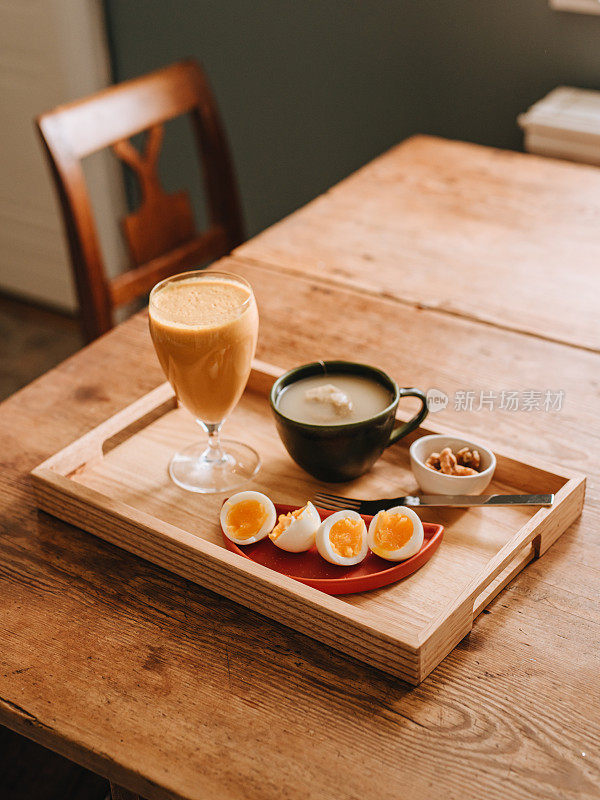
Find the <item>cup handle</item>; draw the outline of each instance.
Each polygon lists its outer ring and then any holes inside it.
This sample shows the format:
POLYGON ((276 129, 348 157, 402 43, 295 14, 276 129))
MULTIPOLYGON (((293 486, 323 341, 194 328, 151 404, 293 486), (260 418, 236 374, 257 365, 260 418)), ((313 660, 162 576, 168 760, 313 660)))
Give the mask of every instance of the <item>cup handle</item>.
POLYGON ((386 447, 395 443, 401 438, 417 428, 428 415, 427 398, 423 392, 415 388, 399 388, 399 398, 411 396, 416 397, 421 401, 422 406, 415 416, 405 423, 394 429, 391 434, 386 447))

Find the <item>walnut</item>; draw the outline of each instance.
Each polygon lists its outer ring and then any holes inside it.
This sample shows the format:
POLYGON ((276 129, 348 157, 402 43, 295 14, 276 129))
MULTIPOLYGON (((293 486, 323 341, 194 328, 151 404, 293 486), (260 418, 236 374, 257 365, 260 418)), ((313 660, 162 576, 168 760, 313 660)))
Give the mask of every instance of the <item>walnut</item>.
POLYGON ((479 452, 475 449, 471 451, 469 447, 465 446, 459 450, 456 454, 458 464, 463 466, 472 468, 473 470, 478 471, 480 464, 480 457, 479 452))
POLYGON ((440 454, 440 469, 443 474, 453 474, 457 465, 457 459, 450 447, 445 447, 440 454))
POLYGON ((450 447, 446 447, 439 453, 434 452, 426 459, 425 464, 430 469, 451 475, 464 476, 476 474, 479 472, 480 464, 480 453, 475 449, 471 450, 468 446, 462 447, 455 455, 450 447))
POLYGON ((456 452, 457 462, 464 465, 471 457, 471 451, 467 445, 456 452))
POLYGON ((460 476, 464 476, 478 474, 476 470, 470 467, 458 464, 454 469, 454 475, 460 476))
POLYGON ((425 463, 427 467, 428 467, 436 471, 440 469, 440 454, 436 452, 430 454, 425 463))

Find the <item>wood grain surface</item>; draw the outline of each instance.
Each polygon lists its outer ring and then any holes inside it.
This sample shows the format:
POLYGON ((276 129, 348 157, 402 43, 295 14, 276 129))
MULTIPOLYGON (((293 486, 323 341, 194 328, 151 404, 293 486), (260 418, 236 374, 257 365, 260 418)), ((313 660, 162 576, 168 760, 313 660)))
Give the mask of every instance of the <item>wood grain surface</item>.
POLYGON ((440 794, 451 800, 534 800, 596 799, 600 791, 600 602, 597 595, 600 570, 600 427, 598 422, 600 358, 595 352, 370 294, 310 275, 297 276, 237 259, 220 264, 251 279, 261 310, 260 358, 288 367, 311 359, 344 356, 379 364, 405 384, 445 389, 564 388, 567 396, 561 412, 439 412, 440 422, 539 458, 587 473, 589 480, 584 514, 539 560, 528 565, 476 621, 472 632, 419 687, 414 688, 160 569, 35 510, 26 474, 37 464, 164 380, 152 351, 144 313, 136 316, 0 406, 2 528, 0 545, 0 722, 149 798, 277 800, 281 798, 396 799, 400 793, 425 800, 440 794))
POLYGON ((600 327, 597 323, 597 274, 600 261, 600 237, 596 234, 600 212, 600 169, 591 167, 417 135, 386 153, 292 215, 236 249, 237 254, 275 268, 314 277, 413 304, 600 351, 600 327))

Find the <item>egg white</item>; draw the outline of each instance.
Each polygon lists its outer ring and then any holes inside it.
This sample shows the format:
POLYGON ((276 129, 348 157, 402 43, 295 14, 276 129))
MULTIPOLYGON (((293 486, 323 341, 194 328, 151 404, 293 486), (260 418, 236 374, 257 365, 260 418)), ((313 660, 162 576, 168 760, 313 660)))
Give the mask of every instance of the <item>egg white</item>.
POLYGON ((276 538, 270 537, 272 542, 281 549, 290 552, 303 552, 308 550, 314 545, 316 533, 321 523, 320 516, 313 504, 309 501, 303 509, 301 514, 297 517, 292 518, 292 521, 286 530, 279 534, 276 538))
POLYGON ((392 551, 383 550, 375 544, 375 533, 377 526, 377 522, 379 515, 383 512, 378 512, 373 518, 369 525, 368 534, 368 545, 372 552, 385 560, 394 561, 398 561, 405 560, 416 554, 422 547, 424 539, 423 525, 417 514, 411 509, 404 506, 397 506, 385 510, 387 514, 394 516, 399 515, 408 517, 412 523, 413 527, 413 531, 409 540, 402 547, 392 551))
POLYGON ((220 514, 220 523, 225 536, 238 545, 249 545, 259 541, 266 537, 276 524, 277 517, 275 507, 272 501, 265 494, 255 491, 248 490, 239 492, 232 496, 223 504, 220 514), (267 513, 267 518, 257 533, 250 537, 242 539, 237 538, 229 529, 227 523, 227 515, 232 508, 239 503, 248 500, 256 500, 263 506, 267 513))
POLYGON ((333 514, 323 521, 317 532, 316 539, 317 550, 322 557, 330 563, 342 566, 351 566, 362 562, 368 553, 367 532, 366 526, 363 519, 357 512, 350 510, 342 510, 333 514), (362 542, 360 551, 355 557, 344 557, 340 555, 333 549, 329 536, 332 526, 337 522, 346 518, 359 520, 362 525, 362 542))

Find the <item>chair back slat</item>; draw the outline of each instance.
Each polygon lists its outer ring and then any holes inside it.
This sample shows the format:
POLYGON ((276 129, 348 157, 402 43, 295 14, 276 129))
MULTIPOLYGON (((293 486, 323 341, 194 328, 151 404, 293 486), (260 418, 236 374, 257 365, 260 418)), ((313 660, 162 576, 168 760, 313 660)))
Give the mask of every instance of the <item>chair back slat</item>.
POLYGON ((193 210, 188 192, 184 191, 168 194, 162 188, 158 174, 157 167, 164 131, 162 125, 154 125, 149 130, 143 155, 136 149, 128 139, 122 140, 112 145, 112 150, 135 174, 141 187, 142 201, 138 209, 121 220, 132 263, 138 266, 192 239, 196 232, 193 210))
POLYGON ((200 67, 194 60, 186 60, 100 91, 86 98, 60 105, 50 113, 58 122, 62 136, 69 142, 74 158, 81 159, 122 139, 128 138, 144 131, 156 124, 160 124, 190 111, 198 105, 199 95, 206 83, 200 67))
POLYGON ((200 263, 205 263, 212 257, 212 253, 222 250, 227 246, 227 234, 222 226, 214 226, 182 246, 176 248, 166 256, 160 256, 148 262, 137 269, 125 272, 113 279, 110 285, 111 301, 115 307, 121 306, 131 302, 139 296, 147 294, 155 284, 173 274, 194 268, 200 263))
POLYGON ((225 255, 242 242, 244 237, 239 197, 226 138, 212 93, 201 67, 194 60, 187 60, 109 88, 41 115, 36 121, 50 164, 62 209, 79 301, 82 326, 86 339, 90 340, 113 327, 113 309, 146 294, 155 282, 178 271, 200 265, 225 255), (133 171, 140 184, 142 203, 121 221, 132 269, 111 280, 106 275, 93 214, 80 159, 107 147, 133 171), (164 131, 164 122, 184 114, 190 115, 203 174, 210 226, 206 232, 197 233, 190 196, 186 190, 166 193, 160 182, 157 168, 164 131), (138 151, 129 139, 144 131, 148 132, 143 152, 138 151))

